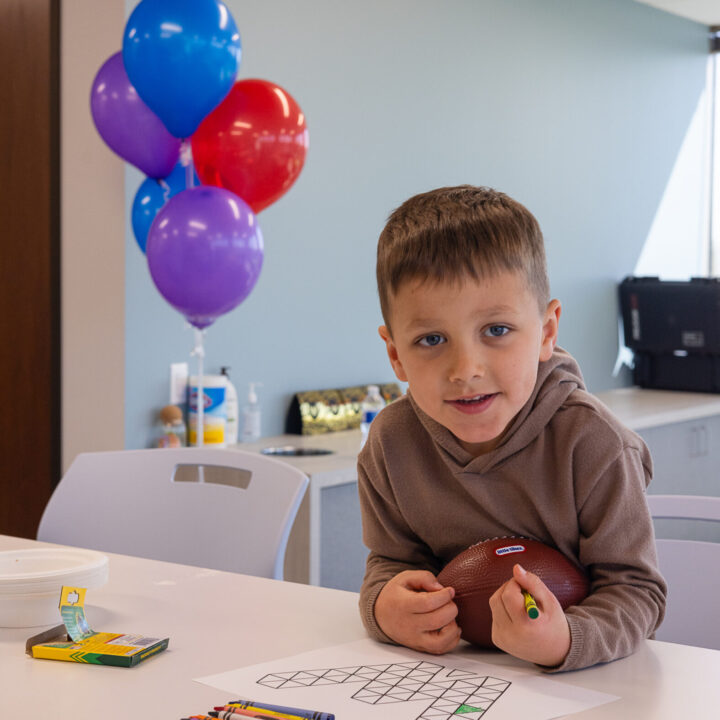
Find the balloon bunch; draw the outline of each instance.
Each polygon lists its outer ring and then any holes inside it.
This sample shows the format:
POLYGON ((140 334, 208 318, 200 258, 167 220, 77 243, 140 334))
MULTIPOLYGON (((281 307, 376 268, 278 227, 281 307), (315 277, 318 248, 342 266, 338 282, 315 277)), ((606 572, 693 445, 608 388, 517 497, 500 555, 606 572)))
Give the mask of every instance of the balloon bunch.
MULTIPOLYGON (((195 327, 195 355, 198 362, 198 397, 202 397, 204 329, 245 299, 258 281, 264 255, 263 238, 255 215, 282 196, 297 179, 305 160, 309 140, 303 112, 287 91, 269 81, 253 79, 235 81, 241 58, 240 37, 234 19, 222 0, 142 0, 131 14, 124 31, 123 48, 104 63, 94 79, 91 92, 91 111, 97 130, 110 149, 148 175, 133 200, 132 225, 138 245, 146 255, 151 276, 160 294, 195 327)), ((203 403, 197 402, 196 444, 203 444, 203 403)))
POLYGON ((263 238, 255 215, 280 198, 294 183, 302 169, 309 143, 304 114, 287 91, 268 81, 256 79, 235 80, 241 59, 240 37, 234 20, 225 4, 219 0, 142 0, 129 17, 124 31, 123 48, 104 63, 94 79, 91 92, 91 111, 98 133, 114 152, 148 175, 136 194, 132 211, 132 226, 138 245, 146 255, 151 277, 161 295, 199 331, 246 299, 258 280, 263 260, 263 238))

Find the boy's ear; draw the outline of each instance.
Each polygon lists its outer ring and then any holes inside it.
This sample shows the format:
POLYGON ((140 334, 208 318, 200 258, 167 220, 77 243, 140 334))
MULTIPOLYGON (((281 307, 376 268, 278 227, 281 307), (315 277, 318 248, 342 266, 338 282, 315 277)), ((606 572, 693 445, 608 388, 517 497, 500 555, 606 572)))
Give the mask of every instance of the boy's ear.
POLYGON ((397 378, 403 382, 407 382, 407 376, 404 370, 398 355, 397 349, 392 339, 390 332, 387 327, 383 325, 378 328, 378 332, 385 343, 388 356, 392 367, 397 378))
POLYGON ((543 362, 549 360, 557 342, 559 322, 561 314, 561 303, 556 299, 552 299, 548 305, 543 317, 542 338, 539 361, 543 362))

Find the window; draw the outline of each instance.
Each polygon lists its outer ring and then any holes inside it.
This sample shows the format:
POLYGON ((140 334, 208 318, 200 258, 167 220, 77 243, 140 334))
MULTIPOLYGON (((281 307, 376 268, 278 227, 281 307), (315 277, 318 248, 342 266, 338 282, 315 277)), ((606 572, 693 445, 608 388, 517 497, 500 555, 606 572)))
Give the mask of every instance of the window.
POLYGON ((634 275, 652 275, 667 279, 683 280, 695 276, 720 275, 720 27, 711 29, 706 83, 685 137, 634 271, 634 275))

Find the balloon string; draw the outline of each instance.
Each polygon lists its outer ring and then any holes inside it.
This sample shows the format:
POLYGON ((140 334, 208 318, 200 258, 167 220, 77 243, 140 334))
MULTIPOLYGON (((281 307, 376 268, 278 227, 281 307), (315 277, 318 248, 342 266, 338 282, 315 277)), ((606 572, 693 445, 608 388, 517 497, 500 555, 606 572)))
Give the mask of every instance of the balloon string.
POLYGON ((191 143, 186 139, 182 141, 180 153, 180 160, 182 165, 185 169, 185 184, 187 189, 194 187, 194 171, 192 159, 192 150, 191 143))
POLYGON ((196 440, 196 446, 199 447, 203 446, 204 434, 204 390, 203 386, 204 360, 205 353, 203 345, 204 331, 194 327, 195 346, 190 355, 197 357, 197 399, 196 403, 197 409, 196 440))
POLYGON ((163 199, 166 204, 169 199, 171 191, 171 189, 165 179, 158 179, 158 183, 161 187, 163 191, 163 199))

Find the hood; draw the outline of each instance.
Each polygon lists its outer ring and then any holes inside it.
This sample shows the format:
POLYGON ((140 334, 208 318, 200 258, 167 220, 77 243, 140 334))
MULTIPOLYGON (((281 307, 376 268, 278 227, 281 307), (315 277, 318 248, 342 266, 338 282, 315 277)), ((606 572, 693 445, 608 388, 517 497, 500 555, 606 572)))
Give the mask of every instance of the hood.
POLYGON ((453 471, 457 473, 484 473, 527 446, 540 434, 554 414, 572 392, 578 389, 584 390, 585 386, 579 366, 570 354, 558 347, 548 361, 539 363, 537 380, 531 396, 512 422, 508 431, 499 445, 488 453, 475 457, 462 447, 455 436, 446 428, 431 418, 418 407, 409 390, 407 394, 414 410, 424 427, 440 447, 453 471))

